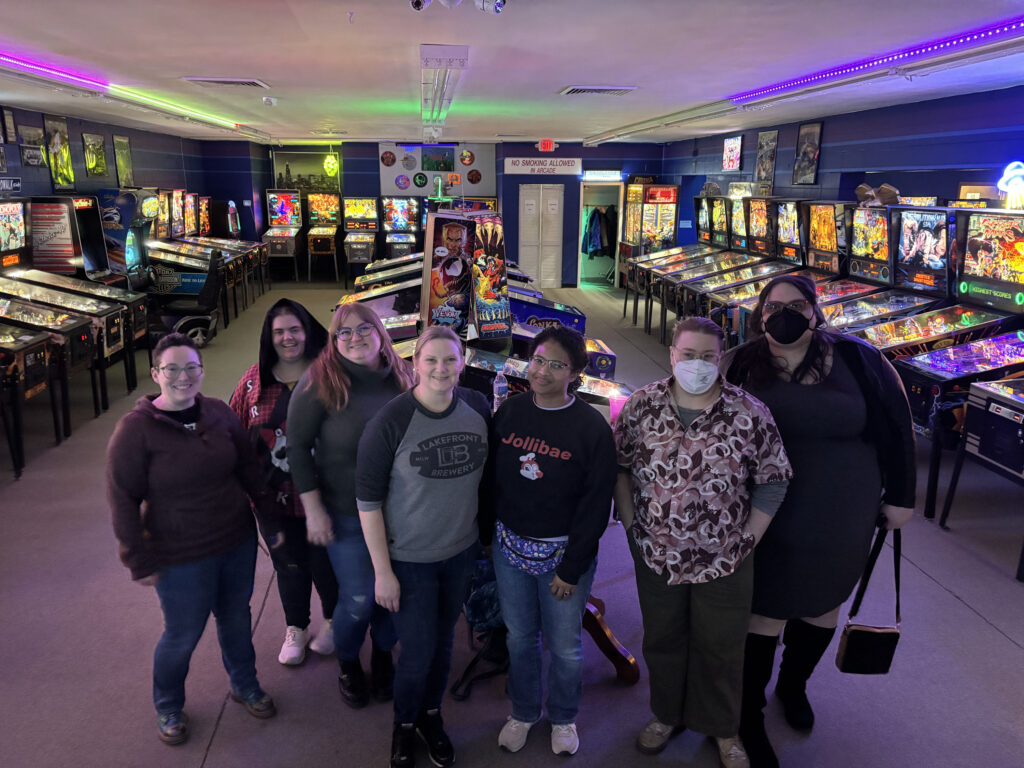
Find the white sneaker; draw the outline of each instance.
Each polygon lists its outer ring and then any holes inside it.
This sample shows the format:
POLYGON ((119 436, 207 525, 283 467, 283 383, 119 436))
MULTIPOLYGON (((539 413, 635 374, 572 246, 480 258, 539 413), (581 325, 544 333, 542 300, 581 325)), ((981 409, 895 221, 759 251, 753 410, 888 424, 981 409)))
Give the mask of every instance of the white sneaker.
POLYGON ((551 743, 551 747, 554 754, 559 755, 559 754, 574 755, 577 751, 579 747, 579 740, 576 726, 573 722, 569 724, 552 726, 551 743))
POLYGON ((528 723, 521 721, 509 716, 506 723, 499 733, 498 742, 499 747, 511 752, 517 752, 525 746, 530 728, 535 723, 528 723))
POLYGON ((292 666, 301 664, 304 660, 308 641, 308 635, 306 630, 295 626, 288 626, 286 630, 286 636, 277 660, 282 664, 292 666))
POLYGON ((739 738, 738 737, 722 738, 715 737, 718 746, 721 764, 725 768, 750 768, 750 764, 748 756, 739 738))
POLYGON ((326 619, 314 637, 309 643, 309 649, 320 655, 332 655, 335 651, 335 647, 333 635, 332 619, 326 619))

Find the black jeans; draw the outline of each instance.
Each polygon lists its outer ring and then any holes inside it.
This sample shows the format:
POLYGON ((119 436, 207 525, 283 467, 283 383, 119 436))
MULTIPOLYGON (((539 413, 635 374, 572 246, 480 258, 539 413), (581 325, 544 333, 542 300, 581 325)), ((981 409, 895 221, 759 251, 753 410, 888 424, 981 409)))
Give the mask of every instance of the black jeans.
POLYGON ((278 591, 281 599, 287 624, 305 629, 310 623, 310 602, 314 584, 320 599, 323 618, 331 618, 338 598, 338 584, 325 548, 308 543, 305 519, 301 517, 285 517, 282 523, 282 529, 285 535, 285 544, 276 550, 271 550, 271 557, 277 576, 278 591))

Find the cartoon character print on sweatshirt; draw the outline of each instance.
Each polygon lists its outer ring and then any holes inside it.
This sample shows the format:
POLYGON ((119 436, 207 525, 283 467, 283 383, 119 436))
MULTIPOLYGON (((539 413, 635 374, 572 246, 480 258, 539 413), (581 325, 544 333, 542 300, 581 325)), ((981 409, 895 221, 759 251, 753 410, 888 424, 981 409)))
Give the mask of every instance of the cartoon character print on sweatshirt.
POLYGON ((270 450, 270 458, 274 466, 284 473, 289 473, 290 470, 287 458, 287 443, 285 434, 283 430, 279 428, 274 430, 275 440, 274 444, 270 450))
POLYGON ((519 457, 521 463, 520 474, 530 480, 536 480, 544 476, 537 461, 536 462, 535 454, 531 452, 519 457))

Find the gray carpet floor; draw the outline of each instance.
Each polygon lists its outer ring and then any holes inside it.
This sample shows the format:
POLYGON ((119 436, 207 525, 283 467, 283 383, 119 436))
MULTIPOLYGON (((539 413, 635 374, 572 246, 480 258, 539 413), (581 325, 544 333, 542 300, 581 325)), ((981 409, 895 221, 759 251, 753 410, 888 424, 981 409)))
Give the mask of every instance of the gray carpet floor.
MULTIPOLYGON (((277 700, 279 717, 259 722, 230 700, 213 628, 209 626, 194 657, 187 690, 193 732, 188 744, 171 748, 158 742, 151 702, 151 661, 162 620, 154 590, 134 585, 117 559, 104 490, 105 446, 115 424, 140 394, 154 391, 144 352, 138 358, 143 380, 137 393, 125 396, 122 370, 111 370, 111 409, 94 420, 87 379, 79 376, 72 386, 74 435, 54 447, 45 395, 30 402, 25 416, 28 465, 21 480, 15 481, 3 453, 0 458, 0 531, 0 765, 4 768, 218 768, 262 766, 386 766, 390 741, 391 705, 375 704, 360 712, 347 709, 338 697, 335 660, 311 655, 302 667, 285 668, 276 661, 285 625, 268 556, 260 554, 252 607, 260 682, 277 700)), ((768 726, 783 766, 809 768, 877 766, 1008 767, 1024 765, 1024 585, 1013 578, 1024 532, 1020 488, 970 463, 965 468, 948 532, 917 514, 904 533, 903 634, 890 675, 875 677, 843 676, 833 665, 835 642, 808 686, 818 721, 811 735, 796 734, 786 726, 773 696, 767 709, 768 726)), ((641 663, 641 683, 628 687, 616 681, 613 669, 587 637, 578 763, 596 766, 717 766, 717 752, 711 739, 684 732, 658 757, 643 757, 632 743, 649 716, 646 673, 640 653, 642 634, 631 566, 621 527, 612 525, 604 536, 594 593, 607 601, 607 622, 641 663)), ((509 710, 501 677, 477 685, 467 702, 446 701, 444 714, 461 766, 538 766, 566 764, 551 754, 547 723, 536 726, 524 751, 512 756, 496 749, 496 736, 509 710)), ((205 349, 205 394, 227 399, 240 375, 255 359, 263 311, 283 295, 301 301, 326 324, 341 290, 326 284, 277 283, 205 349)), ((551 297, 580 307, 588 316, 588 335, 604 340, 618 355, 617 378, 635 387, 667 373, 668 351, 621 316, 622 293, 608 288, 550 291, 551 297)), ((860 618, 884 624, 892 620, 891 558, 884 555, 860 618)), ((457 632, 453 671, 462 671, 472 654, 464 624, 457 632)), ((941 489, 945 489, 952 457, 946 454, 941 489)), ((922 485, 926 453, 920 448, 922 485)), ((422 750, 419 765, 430 764, 422 750)))

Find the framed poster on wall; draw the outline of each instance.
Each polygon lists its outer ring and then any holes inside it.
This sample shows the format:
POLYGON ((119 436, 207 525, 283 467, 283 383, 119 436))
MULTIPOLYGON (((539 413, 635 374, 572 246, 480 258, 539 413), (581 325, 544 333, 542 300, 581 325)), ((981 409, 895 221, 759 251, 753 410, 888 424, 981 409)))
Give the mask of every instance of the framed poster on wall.
POLYGON ((778 130, 773 131, 758 132, 758 146, 755 173, 755 181, 762 182, 772 182, 774 178, 778 134, 778 130))
POLYGON ((128 137, 114 135, 112 138, 114 149, 115 164, 116 168, 118 183, 120 187, 130 187, 135 185, 130 144, 128 137))
POLYGON ((798 133, 792 181, 793 185, 802 184, 815 184, 818 167, 822 126, 821 122, 801 124, 798 133))
POLYGON ((740 170, 742 158, 742 136, 737 136, 724 139, 723 146, 723 157, 722 170, 728 172, 740 170))
POLYGON ((273 151, 273 171, 277 189, 298 189, 303 196, 307 196, 311 193, 342 194, 342 169, 340 152, 332 150, 320 152, 305 152, 273 151))
POLYGON ((105 139, 103 135, 83 133, 82 136, 87 176, 107 176, 107 162, 105 150, 105 139))
POLYGON ((50 163, 51 174, 55 191, 66 191, 74 189, 74 170, 71 157, 70 144, 66 118, 44 116, 44 123, 50 163))
POLYGON ((44 133, 43 129, 34 126, 18 125, 18 134, 21 152, 22 165, 28 167, 45 167, 47 164, 45 152, 44 133))

